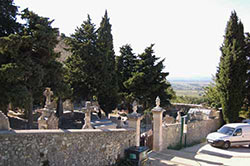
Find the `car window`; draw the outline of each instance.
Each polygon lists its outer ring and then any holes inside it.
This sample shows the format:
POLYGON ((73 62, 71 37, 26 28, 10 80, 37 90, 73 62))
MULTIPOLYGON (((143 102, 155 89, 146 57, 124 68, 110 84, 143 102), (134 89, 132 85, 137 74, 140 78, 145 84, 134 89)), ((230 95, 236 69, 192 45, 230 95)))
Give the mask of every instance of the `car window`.
POLYGON ((235 128, 224 126, 218 130, 218 132, 224 134, 228 135, 232 135, 235 129, 235 128))
POLYGON ((241 136, 242 134, 242 129, 240 127, 238 130, 237 128, 233 135, 236 136, 241 136))

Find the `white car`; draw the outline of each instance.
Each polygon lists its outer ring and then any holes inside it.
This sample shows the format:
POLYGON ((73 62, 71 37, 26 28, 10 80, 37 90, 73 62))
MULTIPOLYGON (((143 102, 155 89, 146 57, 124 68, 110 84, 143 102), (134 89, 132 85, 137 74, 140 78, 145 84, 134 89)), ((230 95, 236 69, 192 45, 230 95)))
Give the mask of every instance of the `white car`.
POLYGON ((241 122, 245 123, 249 123, 250 125, 250 119, 246 119, 241 122))
POLYGON ((212 146, 221 147, 225 149, 227 149, 231 146, 236 145, 250 145, 250 124, 246 123, 230 123, 232 124, 227 124, 223 126, 216 132, 208 134, 207 138, 206 138, 208 143, 212 145, 212 146))

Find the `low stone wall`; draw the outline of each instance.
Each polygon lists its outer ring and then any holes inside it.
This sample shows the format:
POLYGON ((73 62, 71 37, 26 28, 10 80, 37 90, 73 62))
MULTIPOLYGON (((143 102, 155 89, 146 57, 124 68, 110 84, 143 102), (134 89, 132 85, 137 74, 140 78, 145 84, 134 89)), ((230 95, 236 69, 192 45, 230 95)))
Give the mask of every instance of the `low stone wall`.
MULTIPOLYGON (((196 121, 189 123, 188 123, 186 139, 187 137, 187 146, 188 144, 192 144, 198 142, 199 142, 203 139, 211 132, 215 131, 221 126, 221 122, 220 119, 210 119, 208 120, 196 121)), ((181 134, 181 124, 169 124, 171 125, 164 126, 163 129, 163 136, 162 149, 173 147, 177 146, 180 142, 181 134)), ((183 142, 184 142, 184 137, 182 138, 183 142)))
POLYGON ((103 166, 114 164, 118 157, 123 157, 124 149, 135 145, 135 136, 136 134, 134 129, 113 129, 107 130, 93 129, 87 130, 22 130, 0 131, 0 165, 9 166, 23 165, 28 166, 38 166, 42 165, 51 166, 103 166))

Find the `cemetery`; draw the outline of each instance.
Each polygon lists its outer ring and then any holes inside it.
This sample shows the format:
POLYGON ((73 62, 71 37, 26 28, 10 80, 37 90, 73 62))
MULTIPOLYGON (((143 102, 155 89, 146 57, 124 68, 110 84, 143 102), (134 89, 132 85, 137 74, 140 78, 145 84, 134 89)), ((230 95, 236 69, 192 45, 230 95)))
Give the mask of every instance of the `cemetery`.
MULTIPOLYGON (((144 135, 141 129, 141 122, 145 115, 137 113, 137 109, 138 105, 136 101, 132 104, 133 108, 133 112, 127 115, 127 119, 125 123, 120 118, 116 118, 116 121, 107 118, 103 119, 91 120, 97 107, 87 100, 84 107, 80 111, 85 114, 84 119, 84 123, 80 129, 59 129, 59 120, 55 114, 52 107, 51 97, 53 93, 49 87, 43 92, 46 97, 46 102, 45 107, 37 111, 42 113, 38 120, 38 129, 26 130, 17 130, 11 129, 8 118, 2 113, 0 113, 0 165, 70 165, 87 165, 91 166, 106 165, 113 165, 122 158, 126 157, 125 153, 129 148, 143 146, 148 146, 145 138, 143 143, 140 138, 144 135)), ((179 111, 176 118, 167 115, 163 118, 163 114, 166 110, 160 106, 160 98, 156 97, 156 105, 152 110, 153 117, 151 133, 153 138, 151 147, 153 151, 160 151, 164 149, 186 144, 190 144, 201 141, 209 133, 216 130, 221 124, 219 117, 207 118, 203 120, 199 119, 190 121, 186 117, 187 124, 183 123, 184 118, 179 111), (182 131, 186 124, 186 131, 182 131)))
MULTIPOLYGON (((198 96, 178 96, 172 86, 168 76, 176 76, 174 72, 164 67, 174 65, 180 75, 183 70, 191 76, 200 75, 205 68, 210 74, 211 70, 204 65, 213 65, 203 57, 211 48, 203 48, 193 43, 199 41, 204 47, 218 42, 206 43, 207 37, 200 38, 194 42, 195 36, 200 29, 204 32, 211 24, 207 20, 216 20, 200 15, 204 12, 191 8, 197 5, 184 5, 188 10, 185 15, 181 14, 181 17, 172 17, 175 23, 183 23, 178 25, 168 26, 165 21, 169 22, 163 9, 149 13, 149 9, 154 9, 151 4, 145 12, 154 18, 163 18, 164 26, 156 26, 148 21, 136 16, 146 16, 143 12, 138 15, 138 6, 127 3, 119 6, 126 10, 128 4, 131 11, 135 7, 135 13, 130 16, 121 10, 112 10, 112 15, 118 16, 113 27, 111 23, 107 8, 99 24, 95 24, 88 13, 86 19, 72 31, 65 34, 61 32, 61 27, 52 26, 54 19, 47 16, 41 16, 28 7, 21 7, 15 4, 13 0, 0 2, 0 141, 0 165, 9 166, 21 165, 30 166, 97 166, 147 165, 149 160, 148 154, 158 153, 168 149, 178 149, 202 142, 210 132, 217 130, 224 123, 234 123, 250 117, 249 96, 249 67, 250 34, 244 31, 243 25, 237 15, 236 10, 232 11, 225 30, 224 41, 220 48, 221 56, 217 72, 212 83, 201 89, 197 83, 193 82, 187 87, 199 91, 198 96), (196 33, 185 33, 187 22, 182 18, 186 15, 190 18, 199 16, 210 25, 202 27, 200 21, 195 21, 200 25, 190 26, 196 33), (123 45, 113 45, 118 38, 122 36, 126 37, 122 41, 134 41, 123 45), (200 56, 203 63, 197 62, 193 66, 193 53, 200 56), (144 46, 143 52, 135 52, 131 45, 140 44, 140 50, 144 46), (137 25, 138 20, 151 25, 137 25), (176 58, 176 64, 171 62, 172 58, 167 57, 172 56, 176 58), (112 34, 113 28, 117 33, 116 38, 112 34), (174 33, 172 40, 168 32, 174 33), (158 12, 161 16, 154 17, 158 12), (193 67, 194 72, 188 71, 193 67), (187 34, 192 36, 182 37, 187 34), (125 19, 130 20, 128 24, 125 19)), ((73 25, 66 18, 71 21, 81 18, 79 14, 70 17, 73 12, 66 12, 65 8, 61 14, 55 9, 53 5, 42 2, 38 8, 48 10, 52 7, 56 15, 61 16, 66 13, 67 17, 63 16, 63 26, 73 25)), ((76 11, 76 7, 80 6, 82 12, 84 7, 91 9, 90 5, 79 5, 69 2, 67 9, 73 4, 72 10, 76 11)), ((100 9, 111 2, 97 3, 100 9)), ((210 36, 215 37, 213 30, 210 36)), ((142 8, 148 3, 143 3, 142 8)), ((171 9, 176 9, 170 5, 171 9)))

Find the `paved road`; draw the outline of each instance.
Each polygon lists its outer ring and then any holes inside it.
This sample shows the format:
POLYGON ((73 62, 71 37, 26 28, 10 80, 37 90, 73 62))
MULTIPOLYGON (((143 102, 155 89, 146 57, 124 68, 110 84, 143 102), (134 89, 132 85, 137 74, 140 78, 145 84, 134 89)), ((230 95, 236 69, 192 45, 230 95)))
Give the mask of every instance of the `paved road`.
POLYGON ((149 165, 156 166, 217 166, 221 165, 230 166, 249 166, 250 164, 250 148, 246 147, 232 147, 227 150, 212 147, 208 144, 202 143, 203 144, 195 145, 196 146, 186 148, 179 151, 171 150, 167 149, 160 152, 151 152, 149 155, 149 165))

